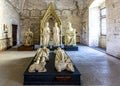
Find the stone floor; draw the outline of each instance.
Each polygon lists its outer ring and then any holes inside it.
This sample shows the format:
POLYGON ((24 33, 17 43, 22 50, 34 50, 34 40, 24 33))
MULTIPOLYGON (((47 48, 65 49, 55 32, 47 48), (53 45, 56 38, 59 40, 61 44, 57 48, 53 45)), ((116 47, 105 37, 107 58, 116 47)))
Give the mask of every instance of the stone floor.
MULTIPOLYGON (((120 67, 119 69, 120 64, 120 60, 117 59, 106 54, 93 49, 86 46, 79 46, 79 52, 75 51, 70 51, 66 53, 68 53, 75 64, 77 68, 78 68, 82 75, 81 74, 82 85, 80 86, 120 86, 120 67)), ((17 49, 13 48, 3 52, 0 52, 0 86, 23 86, 23 74, 26 68, 32 59, 32 58, 35 54, 35 51, 17 51, 15 50, 17 49)), ((49 85, 44 85, 47 86, 49 85)), ((57 86, 59 85, 54 85, 57 86)))

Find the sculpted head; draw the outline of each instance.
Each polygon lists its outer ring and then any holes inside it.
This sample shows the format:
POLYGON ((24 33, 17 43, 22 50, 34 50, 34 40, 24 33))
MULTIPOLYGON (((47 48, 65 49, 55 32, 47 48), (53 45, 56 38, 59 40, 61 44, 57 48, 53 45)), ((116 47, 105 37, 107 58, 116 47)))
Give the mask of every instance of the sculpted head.
POLYGON ((43 46, 43 49, 46 49, 46 46, 43 46))
POLYGON ((30 32, 30 28, 28 28, 28 32, 30 32))
POLYGON ((56 27, 58 25, 56 21, 55 24, 56 27))
POLYGON ((68 30, 72 31, 73 30, 72 25, 69 21, 68 23, 68 30))
POLYGON ((58 46, 57 50, 61 50, 60 46, 59 48, 58 46))
POLYGON ((68 26, 71 27, 72 26, 70 22, 68 22, 68 26))
POLYGON ((49 26, 49 22, 46 22, 46 26, 49 26))

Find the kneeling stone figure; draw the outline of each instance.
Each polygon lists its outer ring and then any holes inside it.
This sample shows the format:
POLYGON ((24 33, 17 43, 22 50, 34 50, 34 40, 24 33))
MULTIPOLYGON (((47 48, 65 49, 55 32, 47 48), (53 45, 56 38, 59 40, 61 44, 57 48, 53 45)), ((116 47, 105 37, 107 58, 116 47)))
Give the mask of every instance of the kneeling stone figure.
POLYGON ((56 54, 55 59, 55 67, 58 72, 60 72, 64 70, 71 71, 69 72, 74 72, 75 71, 72 63, 70 59, 67 55, 64 50, 59 47, 58 49, 53 52, 56 54))
POLYGON ((46 62, 47 61, 49 60, 49 49, 48 49, 44 46, 43 48, 39 48, 36 53, 34 61, 36 61, 30 66, 28 71, 31 72, 35 72, 36 71, 41 72, 45 72, 48 70, 45 68, 46 62))
POLYGON ((29 69, 29 72, 37 72, 35 71, 42 72, 46 72, 48 70, 45 68, 46 62, 45 61, 39 62, 39 59, 31 65, 29 69))

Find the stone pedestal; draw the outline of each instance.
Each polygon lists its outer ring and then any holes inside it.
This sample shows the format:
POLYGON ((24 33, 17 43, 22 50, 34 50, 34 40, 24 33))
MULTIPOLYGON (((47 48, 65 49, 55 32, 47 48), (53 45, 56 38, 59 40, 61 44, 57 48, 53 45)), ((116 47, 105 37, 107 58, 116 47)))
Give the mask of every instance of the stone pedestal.
POLYGON ((63 71, 59 73, 55 68, 54 65, 55 57, 54 59, 55 55, 53 52, 51 52, 49 58, 49 62, 47 62, 46 66, 47 72, 43 72, 39 73, 40 72, 34 72, 32 73, 28 72, 28 70, 29 66, 35 61, 32 61, 24 73, 24 85, 80 85, 81 83, 80 77, 81 75, 77 68, 76 68, 74 64, 75 72, 73 73, 67 71, 63 71))
POLYGON ((78 46, 64 46, 64 49, 67 51, 78 51, 78 46))
POLYGON ((19 46, 17 50, 20 51, 30 51, 34 50, 34 45, 28 46, 20 45, 22 46, 19 46))

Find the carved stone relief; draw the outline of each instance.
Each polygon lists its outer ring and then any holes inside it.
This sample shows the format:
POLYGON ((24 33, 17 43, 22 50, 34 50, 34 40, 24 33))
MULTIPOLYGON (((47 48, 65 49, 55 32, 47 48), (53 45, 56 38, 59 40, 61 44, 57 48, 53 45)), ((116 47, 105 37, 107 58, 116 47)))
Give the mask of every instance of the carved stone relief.
POLYGON ((29 17, 30 15, 30 11, 26 9, 24 9, 22 13, 22 16, 29 17))
POLYGON ((72 12, 71 14, 71 10, 63 10, 62 13, 63 16, 71 16, 72 12))
POLYGON ((56 10, 57 15, 60 16, 61 15, 61 11, 60 10, 56 10))
POLYGON ((34 10, 31 10, 31 15, 32 17, 36 17, 40 16, 40 11, 36 9, 32 9, 34 10))
POLYGON ((46 10, 41 10, 41 16, 43 16, 45 14, 46 10))

